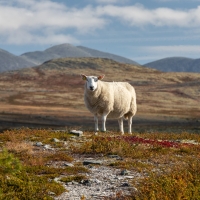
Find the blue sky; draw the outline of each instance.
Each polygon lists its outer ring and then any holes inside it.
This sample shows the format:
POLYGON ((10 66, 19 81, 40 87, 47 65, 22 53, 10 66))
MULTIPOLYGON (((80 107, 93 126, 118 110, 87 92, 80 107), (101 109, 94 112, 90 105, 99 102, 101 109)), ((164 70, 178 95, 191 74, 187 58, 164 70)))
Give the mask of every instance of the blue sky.
POLYGON ((163 58, 177 56, 193 58, 200 58, 200 0, 146 0, 142 1, 130 0, 64 0, 0 0, 0 48, 8 51, 16 55, 19 55, 29 51, 44 50, 54 45, 65 43, 69 43, 75 46, 79 45, 123 56, 131 59, 141 64, 143 64, 163 58))

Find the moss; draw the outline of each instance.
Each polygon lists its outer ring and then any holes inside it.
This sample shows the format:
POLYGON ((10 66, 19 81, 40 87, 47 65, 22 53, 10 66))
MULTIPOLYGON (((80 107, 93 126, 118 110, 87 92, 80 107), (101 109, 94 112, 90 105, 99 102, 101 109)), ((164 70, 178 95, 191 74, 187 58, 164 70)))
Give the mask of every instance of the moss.
POLYGON ((71 176, 63 177, 59 180, 66 183, 69 182, 75 181, 76 182, 80 182, 85 179, 86 179, 86 176, 82 175, 78 175, 74 176, 75 175, 71 176))
POLYGON ((56 196, 64 192, 64 187, 59 184, 53 181, 49 181, 49 178, 44 176, 38 176, 34 173, 33 172, 35 171, 28 170, 21 164, 19 160, 5 150, 4 151, 0 153, 0 183, 1 187, 0 192, 0 199, 5 200, 15 199, 18 200, 18 199, 22 200, 43 199, 53 199, 49 196, 49 192, 53 192, 56 196))
POLYGON ((186 199, 195 200, 200 199, 200 162, 193 161, 184 168, 180 166, 175 168, 171 172, 167 174, 163 174, 159 175, 155 173, 153 173, 147 178, 142 182, 140 183, 139 188, 140 192, 136 197, 136 199, 164 199, 168 200, 175 199, 186 199))

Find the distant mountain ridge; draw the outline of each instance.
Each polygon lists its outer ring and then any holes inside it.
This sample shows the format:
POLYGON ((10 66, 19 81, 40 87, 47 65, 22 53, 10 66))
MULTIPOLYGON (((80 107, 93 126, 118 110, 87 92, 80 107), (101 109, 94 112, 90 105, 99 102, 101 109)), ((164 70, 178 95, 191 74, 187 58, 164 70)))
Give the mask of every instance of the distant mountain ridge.
POLYGON ((85 47, 81 46, 77 46, 78 48, 83 50, 83 51, 87 52, 91 55, 93 56, 91 57, 107 58, 114 60, 118 62, 130 64, 132 64, 141 65, 136 62, 130 59, 120 56, 113 54, 100 51, 85 47))
POLYGON ((194 72, 199 73, 200 71, 200 59, 194 59, 182 57, 168 57, 170 58, 166 58, 162 59, 152 62, 145 64, 144 66, 152 68, 165 72, 194 72))
POLYGON ((67 43, 64 44, 56 45, 47 49, 43 51, 41 51, 27 52, 19 56, 16 56, 2 49, 0 49, 0 60, 1 64, 0 67, 0 72, 3 72, 13 70, 17 70, 23 68, 36 66, 53 59, 62 58, 68 58, 73 57, 71 58, 91 57, 108 58, 122 63, 126 63, 130 64, 139 65, 138 63, 134 61, 121 56, 100 51, 81 46, 77 47, 67 43))
POLYGON ((60 44, 62 45, 57 45, 47 49, 43 51, 28 52, 21 55, 21 57, 34 63, 37 65, 41 64, 46 61, 58 58, 73 57, 90 57, 92 56, 88 53, 70 44, 60 44))
MULTIPOLYGON (((0 48, 0 61, 1 63, 0 68, 0 72, 3 72, 13 70, 17 70, 23 68, 36 66, 53 59, 62 58, 104 58, 111 59, 118 62, 123 63, 136 65, 141 66, 141 65, 134 61, 130 59, 110 53, 104 52, 86 47, 82 46, 74 46, 70 44, 66 43, 64 44, 56 45, 46 49, 47 50, 41 51, 27 52, 19 56, 14 55, 0 48)), ((194 59, 182 57, 170 57, 151 62, 150 62, 142 66, 156 69, 160 71, 167 72, 191 72, 200 73, 200 59, 194 59)))
POLYGON ((119 62, 124 63, 134 64, 139 65, 138 63, 134 61, 121 56, 116 55, 100 51, 81 46, 77 46, 77 47, 70 44, 64 43, 66 44, 57 45, 47 49, 43 51, 28 52, 21 55, 21 57, 29 61, 33 62, 37 65, 52 59, 70 57, 79 57, 77 58, 84 57, 92 57, 107 58, 112 59, 119 62))
POLYGON ((32 61, 25 60, 22 58, 18 56, 16 56, 2 49, 0 49, 0 72, 8 71, 12 70, 16 70, 26 67, 30 66, 28 67, 34 66, 34 63, 30 62, 32 61))

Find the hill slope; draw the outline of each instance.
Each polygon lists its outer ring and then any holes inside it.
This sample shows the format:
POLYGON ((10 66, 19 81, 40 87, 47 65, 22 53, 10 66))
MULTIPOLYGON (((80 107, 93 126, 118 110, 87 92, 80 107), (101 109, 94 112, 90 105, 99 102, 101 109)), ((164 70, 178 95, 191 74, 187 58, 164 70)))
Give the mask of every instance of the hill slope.
POLYGON ((193 59, 181 57, 169 57, 171 58, 166 58, 162 59, 152 62, 148 63, 143 66, 145 66, 157 69, 161 71, 168 72, 200 72, 200 59, 193 59))
POLYGON ((33 63, 22 58, 14 55, 4 50, 0 49, 0 72, 4 72, 5 71, 21 69, 22 68, 34 66, 34 63, 33 63))
MULTIPOLYGON (((128 64, 120 63, 109 59, 95 58, 61 58, 54 60, 48 61, 39 66, 0 74, 0 115, 4 121, 10 117, 15 121, 20 121, 20 117, 16 115, 20 113, 25 116, 22 120, 28 120, 32 122, 54 124, 87 126, 93 129, 93 117, 85 107, 83 97, 84 89, 84 81, 81 81, 80 74, 93 75, 105 74, 105 81, 127 81, 135 87, 137 96, 138 111, 133 120, 134 126, 144 124, 148 121, 151 127, 156 122, 161 122, 165 124, 172 121, 185 122, 192 122, 199 123, 200 115, 200 95, 199 91, 200 83, 200 73, 163 73, 154 69, 128 64)), ((108 120, 108 126, 118 127, 116 119, 113 122, 108 120)))

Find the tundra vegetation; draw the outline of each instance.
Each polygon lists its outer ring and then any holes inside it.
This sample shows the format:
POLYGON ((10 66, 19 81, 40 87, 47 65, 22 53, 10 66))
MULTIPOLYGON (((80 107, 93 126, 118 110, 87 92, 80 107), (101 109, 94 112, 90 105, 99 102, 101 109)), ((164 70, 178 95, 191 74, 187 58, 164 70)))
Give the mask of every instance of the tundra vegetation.
MULTIPOLYGON (((169 133, 154 131, 152 133, 142 132, 143 133, 135 132, 131 135, 126 134, 122 136, 119 132, 111 131, 107 133, 100 133, 96 136, 91 132, 85 131, 83 137, 78 137, 74 139, 68 130, 60 132, 59 131, 40 129, 32 129, 22 128, 22 129, 6 131, 0 134, 1 147, 0 160, 0 182, 1 186, 0 195, 0 199, 11 199, 14 195, 16 199, 51 199, 65 191, 61 183, 56 182, 54 178, 63 177, 59 181, 68 182, 74 180, 78 182, 86 178, 86 172, 89 173, 89 169, 84 167, 82 163, 76 162, 76 157, 91 155, 97 158, 98 156, 108 158, 107 156, 112 154, 120 156, 123 160, 116 160, 106 165, 112 168, 126 169, 130 171, 136 171, 143 176, 131 180, 131 185, 138 189, 136 193, 134 190, 130 196, 123 197, 123 199, 200 199, 200 138, 199 134, 185 132, 179 133, 169 133), (50 145, 55 150, 44 150, 43 147, 33 145, 39 141, 46 145, 50 145), (62 166, 63 162, 73 163, 74 166, 62 166), (60 142, 55 142, 56 137, 60 142)), ((119 192, 118 196, 121 197, 119 192)))
POLYGON ((76 162, 77 157, 91 156, 105 158, 107 159, 109 154, 116 154, 124 159, 112 161, 108 167, 137 171, 143 175, 139 178, 132 179, 131 183, 139 192, 132 192, 131 196, 121 198, 126 199, 200 199, 200 135, 200 114, 200 95, 199 91, 200 77, 199 73, 165 73, 155 70, 132 65, 119 63, 108 59, 92 58, 67 58, 49 61, 37 67, 4 73, 0 74, 0 114, 1 124, 0 145, 1 149, 0 156, 0 199, 4 200, 13 198, 22 200, 43 199, 52 199, 65 191, 62 185, 54 179, 60 177, 64 183, 73 180, 79 181, 84 178, 89 169, 84 167, 81 162, 76 162), (137 93, 138 112, 133 121, 133 135, 127 135, 125 130, 125 135, 119 135, 116 124, 108 119, 107 124, 108 132, 94 136, 93 127, 93 119, 85 107, 83 99, 84 83, 80 78, 80 73, 91 74, 106 74, 105 81, 125 81, 133 85, 137 93), (51 128, 56 126, 67 127, 66 131, 56 132, 52 129, 32 129, 24 128, 7 130, 14 122, 17 127, 24 125, 35 127, 36 125, 51 128), (84 130, 84 136, 74 139, 69 133, 70 127, 77 128, 84 130), (44 150, 44 146, 35 146, 35 142, 41 142, 45 145, 49 145, 54 149, 44 150), (63 162, 73 163, 75 166, 64 166, 63 162), (62 142, 55 142, 55 137, 62 142))

